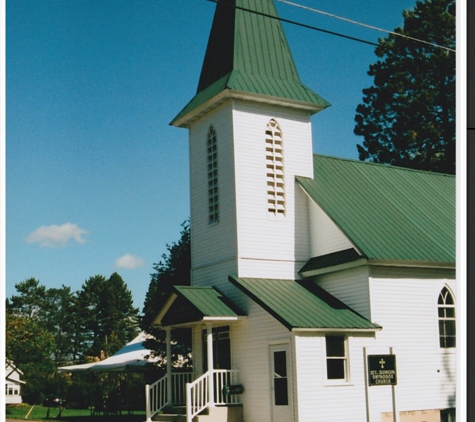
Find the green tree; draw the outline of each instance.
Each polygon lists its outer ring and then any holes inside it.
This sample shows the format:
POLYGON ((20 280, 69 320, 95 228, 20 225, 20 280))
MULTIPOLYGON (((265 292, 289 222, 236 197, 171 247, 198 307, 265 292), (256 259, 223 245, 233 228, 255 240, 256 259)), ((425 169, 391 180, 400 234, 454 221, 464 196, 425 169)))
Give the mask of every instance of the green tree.
MULTIPOLYGON (((354 133, 364 137, 363 145, 357 145, 360 160, 364 160, 430 171, 455 174, 455 52, 409 39, 391 33, 386 39, 380 39, 375 51, 380 60, 370 66, 368 74, 374 77, 374 86, 364 90, 363 103, 357 107, 354 133)), ((450 48, 455 49, 455 0, 426 0, 416 2, 414 9, 403 11, 404 27, 394 29, 396 33, 450 48)))
POLYGON ((54 336, 55 344, 53 359, 57 362, 60 361, 67 361, 75 358, 73 342, 75 327, 73 317, 71 319, 73 302, 73 295, 70 288, 63 285, 61 288, 54 288, 46 289, 46 287, 41 285, 39 281, 34 278, 30 278, 15 285, 16 290, 18 294, 6 300, 6 309, 15 315, 36 321, 42 327, 54 336))
POLYGON ((6 315, 6 335, 5 339, 6 357, 11 360, 23 371, 25 384, 22 391, 22 396, 25 401, 33 404, 40 402, 43 395, 53 393, 54 383, 53 378, 56 368, 53 362, 52 358, 55 347, 54 336, 42 327, 38 322, 31 318, 24 316, 18 316, 7 310, 6 315))
POLYGON ((191 258, 190 231, 189 220, 182 223, 182 228, 179 241, 166 245, 168 252, 162 255, 162 260, 153 264, 154 271, 151 275, 151 279, 145 299, 143 310, 143 317, 141 323, 141 328, 146 331, 150 328, 150 325, 156 315, 158 309, 162 306, 172 290, 173 285, 191 285, 191 258))
POLYGON ((79 327, 83 335, 82 341, 84 353, 91 356, 101 357, 103 352, 106 356, 110 356, 122 347, 136 335, 138 324, 138 309, 133 307, 132 294, 119 274, 113 273, 108 280, 99 274, 88 279, 77 294, 75 302, 75 313, 79 327))
MULTIPOLYGON (((145 341, 145 346, 153 351, 154 355, 161 356, 165 355, 165 331, 158 329, 151 328, 151 323, 156 316, 158 311, 165 302, 171 292, 174 285, 191 285, 191 255, 190 232, 189 219, 182 223, 182 229, 179 240, 167 245, 168 253, 162 255, 162 260, 153 265, 154 272, 151 275, 151 279, 144 303, 143 314, 141 321, 141 328, 146 332, 152 335, 152 339, 145 341)), ((172 347, 172 353, 174 356, 179 355, 183 356, 186 363, 190 360, 186 358, 190 355, 191 347, 191 338, 188 330, 173 330, 172 336, 174 341, 172 347)))
POLYGON ((38 321, 43 320, 44 316, 43 312, 46 298, 46 290, 45 286, 41 286, 39 281, 34 278, 30 278, 14 285, 18 294, 11 297, 12 298, 6 300, 6 309, 10 310, 16 314, 38 321))

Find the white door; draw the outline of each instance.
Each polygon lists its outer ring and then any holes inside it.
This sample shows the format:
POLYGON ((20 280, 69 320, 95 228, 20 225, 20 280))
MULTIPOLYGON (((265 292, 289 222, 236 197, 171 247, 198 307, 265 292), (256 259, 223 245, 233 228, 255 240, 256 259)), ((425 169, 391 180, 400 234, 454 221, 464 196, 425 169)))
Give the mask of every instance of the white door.
POLYGON ((291 391, 292 382, 289 347, 288 343, 282 345, 275 345, 271 346, 271 388, 272 392, 271 396, 272 418, 273 422, 292 422, 292 389, 291 391))

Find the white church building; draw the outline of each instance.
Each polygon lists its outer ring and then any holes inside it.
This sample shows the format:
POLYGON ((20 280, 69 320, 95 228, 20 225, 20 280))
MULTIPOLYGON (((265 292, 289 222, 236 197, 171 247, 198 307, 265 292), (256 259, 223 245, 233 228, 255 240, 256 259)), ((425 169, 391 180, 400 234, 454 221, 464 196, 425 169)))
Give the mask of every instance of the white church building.
POLYGON ((312 154, 311 117, 330 104, 301 82, 279 20, 273 0, 220 0, 217 5, 196 95, 173 120, 171 125, 189 130, 192 265, 190 286, 177 286, 155 318, 154 324, 166 330, 169 347, 172 329, 189 328, 192 334, 194 372, 173 373, 169 350, 168 375, 147 388, 147 420, 173 420, 180 411, 184 421, 287 422, 434 422, 455 420, 456 380, 455 178, 451 176, 312 154))

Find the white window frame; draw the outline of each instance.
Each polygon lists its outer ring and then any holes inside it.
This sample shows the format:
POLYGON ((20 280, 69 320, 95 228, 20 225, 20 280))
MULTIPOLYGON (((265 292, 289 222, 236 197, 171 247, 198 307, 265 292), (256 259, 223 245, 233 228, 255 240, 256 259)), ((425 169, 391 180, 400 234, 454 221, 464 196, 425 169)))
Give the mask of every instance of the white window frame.
POLYGON ((441 351, 450 352, 456 350, 457 343, 456 318, 457 317, 456 310, 456 303, 455 296, 449 286, 444 285, 437 296, 437 342, 438 346, 441 351), (441 333, 441 321, 454 321, 454 336, 455 346, 445 346, 441 345, 441 338, 447 338, 448 336, 441 333), (453 309, 453 317, 447 317, 447 309, 453 309), (447 295, 451 296, 453 303, 449 304, 446 303, 447 295), (447 293, 444 297, 442 294, 445 289, 447 293), (444 310, 444 316, 441 316, 441 310, 444 310), (443 303, 439 303, 442 295, 443 303))
POLYGON ((323 338, 323 346, 324 368, 325 385, 329 386, 342 385, 350 385, 350 369, 349 346, 349 340, 348 336, 342 333, 327 333, 323 338), (343 337, 344 357, 338 356, 327 356, 327 337, 343 337), (344 378, 328 378, 328 368, 327 364, 329 359, 343 359, 344 365, 344 378))

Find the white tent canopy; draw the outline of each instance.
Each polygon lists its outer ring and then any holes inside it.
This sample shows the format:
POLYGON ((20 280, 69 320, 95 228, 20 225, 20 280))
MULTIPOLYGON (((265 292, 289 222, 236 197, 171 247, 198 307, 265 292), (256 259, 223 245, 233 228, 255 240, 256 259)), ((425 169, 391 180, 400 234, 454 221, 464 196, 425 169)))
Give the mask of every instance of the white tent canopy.
POLYGON ((147 339, 147 334, 141 332, 138 336, 113 355, 102 361, 77 365, 58 367, 58 372, 139 372, 149 370, 150 366, 158 359, 150 357, 151 351, 143 346, 143 342, 147 339))

